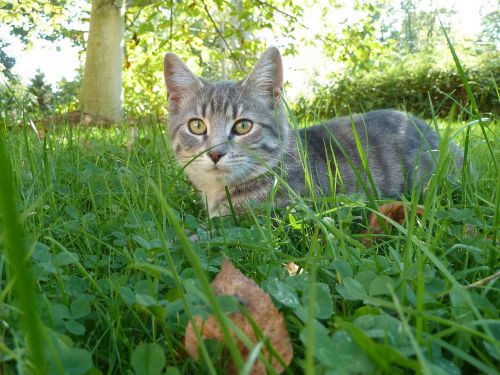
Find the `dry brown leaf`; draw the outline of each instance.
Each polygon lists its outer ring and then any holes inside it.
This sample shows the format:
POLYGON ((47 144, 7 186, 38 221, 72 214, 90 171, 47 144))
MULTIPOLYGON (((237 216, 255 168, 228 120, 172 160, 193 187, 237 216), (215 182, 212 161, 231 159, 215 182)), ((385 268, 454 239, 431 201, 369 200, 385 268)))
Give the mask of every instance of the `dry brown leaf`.
MULTIPOLYGON (((378 207, 378 211, 383 215, 387 217, 400 224, 404 223, 405 217, 405 210, 409 210, 409 205, 402 202, 390 202, 382 205, 378 207)), ((375 240, 379 238, 376 234, 381 234, 385 233, 379 220, 379 216, 375 213, 371 213, 368 224, 368 229, 363 233, 368 234, 375 234, 375 236, 366 237, 362 240, 363 244, 367 247, 375 240)), ((423 215, 423 206, 417 206, 416 215, 420 217, 423 215)), ((384 220, 384 225, 389 231, 393 226, 386 220, 384 220)))
MULTIPOLYGON (((273 349, 281 358, 287 366, 293 358, 293 350, 285 324, 283 316, 272 303, 270 296, 263 291, 255 282, 244 275, 238 270, 226 259, 223 264, 221 270, 212 283, 212 287, 217 295, 228 295, 236 297, 245 308, 256 326, 258 326, 264 337, 268 337, 273 349)), ((212 314, 205 322, 199 317, 195 317, 194 320, 203 338, 223 341, 223 335, 219 322, 212 314)), ((240 311, 227 315, 243 333, 255 344, 258 340, 252 326, 244 315, 240 311)), ((185 343, 186 350, 193 358, 198 359, 198 341, 190 322, 186 328, 185 343)), ((285 369, 275 357, 271 357, 265 345, 262 350, 263 355, 268 358, 270 363, 279 374, 285 369)), ((232 331, 232 338, 236 342, 243 359, 247 361, 250 351, 232 331)), ((257 359, 250 374, 266 374, 265 365, 257 359)), ((235 371, 234 366, 230 366, 231 370, 235 371)))

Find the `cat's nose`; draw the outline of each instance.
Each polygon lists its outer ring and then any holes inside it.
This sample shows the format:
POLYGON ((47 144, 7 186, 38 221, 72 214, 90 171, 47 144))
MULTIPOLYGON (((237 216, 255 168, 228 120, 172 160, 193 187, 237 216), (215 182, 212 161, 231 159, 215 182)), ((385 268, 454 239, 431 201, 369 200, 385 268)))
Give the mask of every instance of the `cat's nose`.
POLYGON ((226 153, 221 151, 213 150, 207 153, 210 158, 214 163, 214 164, 218 164, 217 163, 226 153))

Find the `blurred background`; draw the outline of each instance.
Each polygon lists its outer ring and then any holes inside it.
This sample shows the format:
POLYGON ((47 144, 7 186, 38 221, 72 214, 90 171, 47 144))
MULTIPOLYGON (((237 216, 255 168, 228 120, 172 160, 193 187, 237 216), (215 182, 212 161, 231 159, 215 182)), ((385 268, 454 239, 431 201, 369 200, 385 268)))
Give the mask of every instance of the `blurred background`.
POLYGON ((500 82, 500 13, 498 0, 376 0, 339 1, 333 0, 290 1, 286 0, 194 0, 190 1, 120 0, 0 1, 0 106, 7 117, 18 117, 25 113, 40 117, 80 110, 114 121, 128 120, 151 116, 163 118, 167 113, 162 67, 164 52, 171 51, 179 55, 195 73, 209 80, 238 79, 247 74, 266 46, 276 45, 283 54, 286 85, 286 97, 299 120, 311 121, 349 113, 389 107, 407 110, 428 118, 434 110, 439 116, 455 119, 467 116, 467 97, 446 39, 446 32, 457 53, 482 112, 498 112, 499 106, 496 83, 500 82), (88 39, 92 24, 95 30, 93 40, 88 39))

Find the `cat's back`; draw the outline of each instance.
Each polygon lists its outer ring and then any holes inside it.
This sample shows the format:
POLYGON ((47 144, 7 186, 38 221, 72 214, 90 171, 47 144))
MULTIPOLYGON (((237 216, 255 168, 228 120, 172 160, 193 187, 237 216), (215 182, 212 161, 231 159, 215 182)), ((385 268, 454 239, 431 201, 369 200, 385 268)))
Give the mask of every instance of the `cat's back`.
POLYGON ((351 165, 357 168, 361 166, 360 146, 362 147, 372 175, 379 189, 387 195, 396 195, 402 192, 413 178, 403 177, 413 170, 416 164, 420 164, 422 173, 428 174, 433 168, 432 156, 430 151, 438 149, 438 137, 431 127, 424 121, 406 113, 390 109, 385 109, 333 119, 318 125, 302 129, 298 132, 304 144, 311 161, 316 165, 331 165, 326 161, 334 154, 341 174, 347 177, 349 191, 353 191, 355 183, 351 165))
POLYGON ((403 153, 412 155, 424 145, 426 149, 438 149, 438 137, 432 128, 424 121, 410 114, 391 109, 384 109, 332 119, 321 124, 299 130, 299 134, 303 141, 307 142, 309 148, 322 152, 325 148, 325 142, 336 148, 343 146, 348 153, 352 154, 353 148, 357 147, 355 139, 357 137, 363 146, 370 145, 372 149, 391 154, 396 149, 403 153))
POLYGON ((332 119, 318 125, 301 129, 299 133, 303 139, 306 138, 313 140, 334 136, 341 141, 342 136, 347 136, 351 139, 354 135, 353 126, 354 125, 359 138, 362 139, 367 137, 383 137, 386 141, 393 140, 400 140, 418 136, 420 142, 422 135, 432 141, 437 141, 435 134, 426 122, 410 114, 391 109, 383 109, 381 110, 376 110, 361 114, 356 114, 332 119))

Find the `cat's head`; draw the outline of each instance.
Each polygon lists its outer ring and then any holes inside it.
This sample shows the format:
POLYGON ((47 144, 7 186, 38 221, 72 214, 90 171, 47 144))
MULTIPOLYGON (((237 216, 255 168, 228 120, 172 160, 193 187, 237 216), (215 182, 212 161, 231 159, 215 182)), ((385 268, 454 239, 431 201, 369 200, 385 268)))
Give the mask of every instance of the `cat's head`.
POLYGON ((202 185, 211 181, 215 184, 233 186, 252 179, 278 164, 284 147, 291 135, 291 131, 285 117, 281 98, 283 82, 283 72, 280 52, 272 46, 266 50, 252 71, 242 81, 224 81, 209 83, 193 74, 189 69, 175 54, 167 53, 164 60, 164 75, 168 93, 169 115, 169 132, 171 141, 177 160, 183 165, 187 164, 186 171, 194 184, 200 189, 205 190, 202 185))

